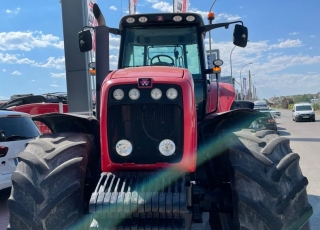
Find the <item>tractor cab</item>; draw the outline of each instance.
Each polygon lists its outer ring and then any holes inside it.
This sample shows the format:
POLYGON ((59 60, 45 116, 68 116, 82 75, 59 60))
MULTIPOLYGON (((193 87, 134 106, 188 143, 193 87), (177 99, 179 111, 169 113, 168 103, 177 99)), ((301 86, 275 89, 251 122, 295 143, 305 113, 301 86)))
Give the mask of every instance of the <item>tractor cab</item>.
MULTIPOLYGON (((216 73, 213 69, 209 69, 207 65, 206 50, 204 40, 206 32, 216 28, 224 27, 228 28, 230 24, 236 24, 234 29, 233 38, 233 44, 244 48, 247 42, 248 36, 247 28, 242 25, 242 21, 204 25, 204 23, 201 15, 194 13, 162 13, 158 14, 137 14, 124 16, 120 22, 119 29, 112 28, 108 28, 108 32, 121 36, 121 40, 118 58, 118 69, 127 69, 125 68, 164 66, 170 68, 183 68, 188 70, 192 76, 196 105, 197 120, 201 121, 210 113, 226 111, 230 109, 235 94, 232 85, 226 87, 220 86, 216 76, 216 80, 211 81, 209 74, 216 73), (225 105, 223 110, 218 106, 225 105)), ((92 42, 91 38, 91 34, 89 30, 84 30, 79 33, 79 45, 80 51, 84 52, 90 50, 92 42)), ((106 43, 103 39, 100 43, 96 40, 97 53, 108 48, 100 45, 106 43)), ((104 18, 95 29, 96 33, 96 37, 102 37, 97 35, 102 26, 106 26, 104 18)), ((103 82, 108 70, 99 76, 97 73, 98 82, 103 82)), ((100 66, 106 70, 106 55, 102 58, 96 58, 104 61, 100 66)), ((163 78, 170 70, 168 69, 163 72, 163 78)), ((97 14, 101 15, 96 7, 97 14)))
POLYGON ((202 80, 206 79, 205 68, 206 63, 204 53, 203 34, 201 30, 203 23, 201 16, 196 14, 179 14, 168 13, 166 14, 133 15, 123 17, 120 23, 122 41, 121 39, 118 68, 145 66, 168 66, 188 69, 192 75, 194 80, 202 80))

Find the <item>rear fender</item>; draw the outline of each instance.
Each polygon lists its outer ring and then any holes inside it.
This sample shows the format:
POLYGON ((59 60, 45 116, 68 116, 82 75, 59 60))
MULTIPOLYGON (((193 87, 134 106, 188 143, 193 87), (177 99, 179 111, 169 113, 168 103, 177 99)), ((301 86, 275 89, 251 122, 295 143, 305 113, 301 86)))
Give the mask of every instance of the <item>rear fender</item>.
POLYGON ((45 114, 33 116, 32 119, 35 121, 39 121, 45 124, 52 132, 52 133, 71 132, 79 132, 83 133, 92 134, 95 138, 99 139, 99 121, 94 118, 95 117, 89 116, 77 115, 62 113, 48 113, 50 114, 45 114))
MULTIPOLYGON (((264 114, 254 110, 250 109, 239 109, 237 110, 232 110, 227 112, 209 115, 199 124, 198 129, 198 143, 199 143, 198 147, 197 162, 198 166, 211 162, 208 160, 218 156, 226 150, 226 147, 223 140, 234 132, 244 129, 248 129, 252 123, 254 121, 260 117, 264 116, 264 114)), ((211 163, 210 164, 209 168, 212 168, 211 163)))
POLYGON ((232 110, 227 112, 209 115, 200 123, 199 128, 201 137, 206 139, 206 137, 211 136, 219 135, 223 131, 227 130, 231 132, 238 131, 244 129, 248 129, 252 123, 254 121, 260 117, 264 117, 265 115, 256 110, 248 109, 238 109, 232 110))
POLYGON ((47 114, 44 114, 31 117, 34 121, 38 121, 43 123, 50 129, 52 133, 73 132, 78 132, 83 133, 90 134, 94 137, 93 141, 94 149, 91 154, 90 152, 88 166, 90 169, 90 176, 94 178, 99 178, 101 171, 101 162, 100 131, 100 125, 98 120, 93 117, 89 116, 76 115, 63 113, 51 113, 47 114))

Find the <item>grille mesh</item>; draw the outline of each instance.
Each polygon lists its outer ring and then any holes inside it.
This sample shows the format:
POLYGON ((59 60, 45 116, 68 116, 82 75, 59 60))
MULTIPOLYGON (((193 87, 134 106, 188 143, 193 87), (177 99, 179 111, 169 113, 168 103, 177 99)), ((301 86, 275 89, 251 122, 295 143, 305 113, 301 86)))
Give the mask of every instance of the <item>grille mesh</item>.
POLYGON ((109 108, 108 117, 108 125, 109 147, 111 159, 114 163, 130 163, 151 164, 163 162, 174 163, 178 162, 182 159, 183 133, 183 123, 182 110, 178 105, 170 104, 135 104, 133 105, 115 105, 109 108), (172 156, 166 157, 161 155, 158 149, 160 142, 165 139, 170 139, 176 143, 176 152, 172 156), (122 139, 129 140, 133 146, 133 151, 128 157, 122 157, 117 154, 115 150, 116 143, 122 139))

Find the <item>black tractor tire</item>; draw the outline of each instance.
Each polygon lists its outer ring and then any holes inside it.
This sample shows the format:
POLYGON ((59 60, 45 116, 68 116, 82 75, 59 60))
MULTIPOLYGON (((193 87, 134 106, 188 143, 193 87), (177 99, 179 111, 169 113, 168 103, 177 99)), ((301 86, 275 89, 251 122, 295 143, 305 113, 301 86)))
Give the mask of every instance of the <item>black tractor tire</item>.
POLYGON ((57 134, 43 135, 29 143, 24 151, 19 156, 19 162, 16 169, 12 176, 12 190, 8 202, 8 207, 10 214, 8 229, 13 230, 29 229, 38 230, 44 229, 49 230, 59 229, 60 230, 68 229, 82 217, 84 209, 83 201, 84 191, 84 187, 88 157, 92 143, 92 136, 79 133, 59 133, 57 134))
POLYGON ((289 145, 289 139, 280 136, 274 131, 270 130, 266 130, 255 132, 251 130, 242 130, 225 136, 221 140, 225 145, 225 150, 224 154, 220 155, 221 169, 225 174, 229 184, 230 198, 232 205, 232 213, 226 214, 220 214, 220 222, 217 226, 217 213, 212 213, 210 219, 211 229, 231 229, 270 230, 309 229, 309 219, 313 212, 308 200, 306 189, 308 182, 307 178, 303 176, 299 164, 300 155, 293 153, 289 145))

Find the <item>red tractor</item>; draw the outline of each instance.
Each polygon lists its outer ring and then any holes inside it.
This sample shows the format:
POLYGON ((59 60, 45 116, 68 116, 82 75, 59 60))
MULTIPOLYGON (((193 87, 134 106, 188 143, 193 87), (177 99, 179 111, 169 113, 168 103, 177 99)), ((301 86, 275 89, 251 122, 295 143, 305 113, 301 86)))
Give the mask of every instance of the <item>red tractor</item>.
POLYGON ((100 26, 85 29, 79 33, 79 44, 81 52, 90 51, 92 42, 90 29, 95 29, 96 38, 97 118, 64 114, 49 114, 37 116, 35 120, 43 122, 51 129, 52 134, 44 135, 29 143, 24 152, 19 155, 19 163, 12 177, 12 189, 8 204, 10 215, 9 229, 67 229, 71 228, 96 229, 191 229, 193 223, 201 223, 203 213, 209 213, 209 222, 211 229, 308 229, 312 209, 308 202, 306 187, 309 181, 302 175, 299 165, 299 155, 290 150, 289 139, 279 136, 275 131, 250 129, 250 124, 262 114, 251 109, 231 109, 236 95, 232 86, 217 81, 222 62, 216 59, 213 69, 207 68, 204 37, 210 30, 235 24, 232 43, 241 47, 246 47, 248 32, 242 21, 204 25, 201 15, 193 13, 168 13, 129 15, 122 18, 118 29, 107 27, 99 8, 95 3, 93 10, 100 26), (118 70, 109 72, 109 32, 121 36, 118 70))

